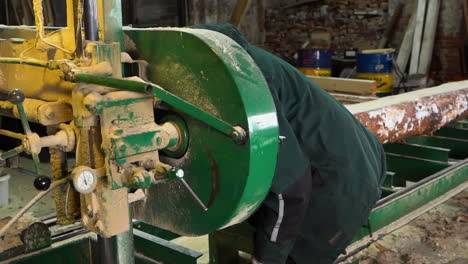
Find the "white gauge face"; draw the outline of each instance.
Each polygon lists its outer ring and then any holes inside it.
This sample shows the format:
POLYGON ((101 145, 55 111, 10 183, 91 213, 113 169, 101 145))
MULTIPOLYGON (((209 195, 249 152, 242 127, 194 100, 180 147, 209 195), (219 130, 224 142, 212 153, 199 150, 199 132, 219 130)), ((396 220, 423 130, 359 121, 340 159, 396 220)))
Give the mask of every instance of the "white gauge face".
POLYGON ((75 188, 78 192, 86 194, 87 193, 89 193, 93 191, 96 185, 97 181, 96 176, 93 171, 84 169, 75 174, 74 180, 74 184, 75 188))

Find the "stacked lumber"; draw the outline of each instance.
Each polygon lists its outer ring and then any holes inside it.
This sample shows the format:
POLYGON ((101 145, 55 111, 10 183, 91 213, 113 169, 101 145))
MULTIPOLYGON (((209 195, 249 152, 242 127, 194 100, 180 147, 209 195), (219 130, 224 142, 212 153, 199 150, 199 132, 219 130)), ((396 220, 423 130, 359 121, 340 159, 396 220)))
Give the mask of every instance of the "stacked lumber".
POLYGON ((377 89, 377 85, 376 81, 371 80, 351 79, 343 78, 327 77, 307 76, 319 86, 323 89, 329 92, 345 93, 350 94, 365 96, 375 96, 376 91, 377 89))

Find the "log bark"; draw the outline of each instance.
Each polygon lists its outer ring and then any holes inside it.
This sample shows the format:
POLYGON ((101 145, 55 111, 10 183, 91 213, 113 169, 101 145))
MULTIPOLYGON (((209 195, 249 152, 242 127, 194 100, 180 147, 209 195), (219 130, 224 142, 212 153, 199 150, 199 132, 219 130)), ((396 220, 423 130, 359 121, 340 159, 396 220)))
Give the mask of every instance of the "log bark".
POLYGON ((408 93, 387 97, 369 102, 346 106, 349 111, 383 143, 398 141, 408 137, 429 134, 452 122, 463 119, 468 118, 468 81, 449 83, 437 87, 424 89, 408 93))

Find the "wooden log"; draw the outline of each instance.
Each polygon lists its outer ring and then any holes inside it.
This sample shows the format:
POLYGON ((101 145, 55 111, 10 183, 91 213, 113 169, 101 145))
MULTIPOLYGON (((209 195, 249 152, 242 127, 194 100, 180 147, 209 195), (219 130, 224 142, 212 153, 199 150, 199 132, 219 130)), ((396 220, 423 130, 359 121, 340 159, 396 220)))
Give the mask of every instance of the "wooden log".
POLYGON ((428 75, 429 73, 432 60, 433 51, 438 22, 439 13, 440 5, 440 0, 429 0, 428 5, 427 16, 422 45, 419 63, 418 69, 418 73, 428 75))
POLYGON ((349 111, 383 143, 398 141, 408 137, 429 134, 452 122, 463 119, 468 118, 468 81, 448 83, 437 87, 423 89, 416 91, 384 98, 368 102, 346 106, 349 111))
POLYGON ((354 94, 361 95, 375 95, 376 89, 377 89, 377 85, 376 81, 370 80, 352 79, 340 78, 328 77, 306 76, 308 77, 323 89, 324 89, 330 92, 341 92, 354 94))
POLYGON ((418 0, 417 14, 416 21, 416 26, 414 34, 412 51, 411 56, 410 69, 409 74, 414 74, 418 73, 418 69, 421 49, 421 44, 423 31, 424 27, 426 10, 427 4, 427 0, 418 0))

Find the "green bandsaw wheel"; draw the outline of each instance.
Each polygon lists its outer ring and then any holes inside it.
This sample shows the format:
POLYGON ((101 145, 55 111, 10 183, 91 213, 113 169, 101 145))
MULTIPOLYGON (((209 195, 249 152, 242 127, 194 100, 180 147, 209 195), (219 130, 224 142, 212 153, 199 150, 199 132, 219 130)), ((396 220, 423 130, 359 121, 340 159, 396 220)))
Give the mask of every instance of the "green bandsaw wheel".
POLYGON ((164 153, 160 153, 162 162, 184 169, 185 179, 195 192, 210 209, 204 212, 177 180, 152 186, 148 191, 146 200, 138 203, 134 207, 134 218, 182 235, 203 235, 224 227, 241 222, 251 215, 261 203, 269 191, 275 170, 278 148, 278 126, 275 107, 266 82, 260 70, 246 51, 231 39, 219 33, 207 30, 179 28, 156 28, 152 29, 126 29, 126 50, 135 58, 149 62, 148 75, 149 80, 196 106, 234 126, 242 126, 248 133, 248 142, 243 145, 236 144, 231 138, 207 125, 175 109, 169 109, 184 120, 189 138, 187 151, 181 158, 164 157, 164 153))

